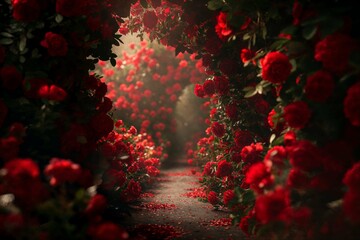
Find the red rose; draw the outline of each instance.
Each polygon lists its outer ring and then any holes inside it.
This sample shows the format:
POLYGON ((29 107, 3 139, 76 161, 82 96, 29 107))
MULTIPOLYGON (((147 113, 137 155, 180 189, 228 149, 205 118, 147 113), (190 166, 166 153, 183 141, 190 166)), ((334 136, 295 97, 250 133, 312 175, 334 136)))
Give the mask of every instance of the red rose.
POLYGON ((306 102, 301 101, 297 101, 290 104, 285 107, 284 108, 284 118, 290 128, 291 127, 297 129, 301 129, 305 127, 305 126, 308 122, 311 116, 311 112, 306 102))
POLYGON ((249 145, 253 142, 253 138, 251 133, 248 131, 236 130, 234 134, 234 140, 236 144, 237 147, 241 149, 246 146, 249 145))
POLYGON ((106 171, 106 172, 103 176, 103 183, 106 189, 112 189, 115 187, 122 187, 125 183, 127 179, 126 178, 126 174, 122 171, 121 170, 119 171, 114 169, 110 169, 106 171))
POLYGON ((140 183, 132 179, 129 182, 127 187, 124 193, 126 196, 126 201, 132 201, 136 199, 140 196, 142 190, 141 187, 140 183))
POLYGON ((256 217, 262 224, 266 224, 272 221, 281 221, 286 219, 286 209, 290 206, 289 194, 286 190, 282 189, 278 189, 273 192, 268 193, 265 195, 261 195, 257 197, 255 204, 255 211, 256 217))
POLYGON ((267 119, 267 121, 271 129, 273 129, 277 131, 282 131, 284 127, 284 122, 280 120, 282 120, 283 119, 279 116, 281 115, 274 110, 276 109, 272 109, 269 113, 267 119))
POLYGON ((241 50, 240 54, 240 58, 243 63, 246 64, 253 58, 255 57, 255 52, 249 49, 245 48, 241 50))
POLYGON ((14 159, 8 162, 4 165, 4 169, 6 169, 6 178, 9 182, 13 183, 26 184, 30 181, 33 181, 38 179, 40 175, 40 171, 38 166, 36 162, 35 162, 31 159, 23 159, 17 158, 19 159, 14 159))
POLYGON ((292 10, 293 20, 293 25, 295 25, 296 26, 300 24, 301 17, 303 12, 303 8, 301 4, 297 1, 299 0, 295 0, 293 6, 292 10))
POLYGON ((346 193, 343 199, 343 208, 344 212, 348 219, 355 223, 359 224, 360 222, 360 203, 359 205, 360 199, 360 192, 350 191, 346 193))
POLYGON ((261 192, 264 187, 268 187, 272 182, 271 171, 270 173, 270 168, 266 166, 263 162, 259 162, 254 164, 246 171, 245 178, 244 182, 250 186, 250 188, 257 192, 261 192))
POLYGON ((161 6, 161 0, 151 0, 151 4, 153 8, 156 8, 161 6))
POLYGON ((241 156, 244 163, 252 164, 254 163, 262 160, 262 158, 261 154, 263 150, 263 147, 261 143, 253 143, 250 145, 246 146, 242 148, 241 152, 241 156))
POLYGON ((67 97, 67 93, 61 88, 55 85, 47 86, 49 85, 44 85, 39 88, 38 93, 39 97, 50 100, 57 101, 63 101, 67 97))
POLYGON ((358 82, 353 85, 347 90, 347 94, 344 100, 344 111, 345 117, 349 119, 352 125, 356 126, 360 126, 360 82, 358 82))
POLYGON ((40 45, 48 50, 48 54, 51 56, 66 56, 68 51, 68 44, 66 40, 62 35, 50 32, 47 32, 45 35, 44 39, 41 41, 40 45))
POLYGON ((296 141, 296 136, 295 132, 291 131, 287 131, 284 136, 284 144, 285 146, 289 146, 293 145, 296 141))
POLYGON ((219 64, 219 69, 224 75, 229 76, 230 76, 236 73, 238 67, 237 62, 231 59, 225 58, 226 59, 222 59, 219 64))
POLYGON ((250 236, 249 229, 249 220, 251 217, 247 215, 248 216, 246 216, 242 218, 241 219, 240 223, 239 224, 240 229, 248 236, 250 236))
POLYGON ((205 92, 203 88, 203 85, 200 84, 196 84, 194 88, 194 94, 198 97, 203 98, 205 96, 205 92))
POLYGON ((101 137, 105 136, 110 133, 113 129, 114 125, 114 122, 112 118, 105 113, 98 113, 98 114, 94 116, 91 120, 90 124, 93 130, 95 131, 96 135, 96 136, 101 137))
POLYGON ((322 62, 324 68, 329 71, 338 75, 344 74, 350 68, 349 63, 349 57, 352 51, 356 48, 356 44, 354 39, 347 35, 341 34, 337 34, 328 35, 322 40, 317 43, 315 49, 315 57, 314 55, 315 60, 322 62))
POLYGON ((305 87, 305 93, 307 97, 311 100, 318 102, 323 102, 327 100, 332 94, 335 87, 335 83, 332 76, 327 72, 323 70, 320 70, 307 77, 307 79, 305 87))
POLYGON ((44 90, 44 86, 48 87, 47 86, 48 81, 47 79, 39 78, 32 78, 30 79, 25 79, 23 83, 23 87, 24 95, 28 98, 40 98, 44 90), (43 89, 41 90, 40 92, 40 89, 43 89))
POLYGON ((44 172, 46 176, 50 177, 50 183, 53 187, 54 186, 60 185, 66 182, 71 182, 69 183, 76 182, 81 176, 81 169, 79 165, 72 162, 72 161, 65 159, 56 158, 52 158, 49 163, 45 168, 44 172))
POLYGON ((156 167, 152 166, 147 166, 145 167, 146 169, 147 174, 151 176, 152 177, 158 176, 160 173, 160 169, 159 171, 156 167))
POLYGON ((274 146, 273 148, 269 149, 267 153, 264 158, 264 162, 267 166, 272 167, 270 166, 274 165, 278 167, 282 167, 285 165, 285 161, 287 158, 287 153, 286 149, 282 146, 274 146))
POLYGON ((1 98, 0 101, 0 129, 5 120, 8 112, 8 109, 6 105, 2 100, 1 98))
POLYGON ((319 149, 310 142, 306 140, 300 140, 302 141, 298 141, 289 147, 287 147, 287 150, 289 154, 290 159, 290 163, 295 167, 300 169, 304 171, 311 171, 316 170, 322 167, 322 158, 320 154, 319 149))
POLYGON ((2 158, 5 160, 9 160, 13 158, 17 157, 19 151, 19 147, 21 143, 21 140, 13 136, 9 136, 5 138, 0 138, 0 158, 2 158))
POLYGON ((221 94, 219 95, 224 95, 228 93, 229 91, 229 81, 227 77, 219 76, 215 76, 214 78, 215 86, 217 93, 221 94))
POLYGON ((204 167, 203 174, 204 175, 212 176, 214 172, 213 171, 215 165, 216 167, 217 163, 215 162, 210 161, 206 163, 204 167))
POLYGON ((286 81, 289 76, 291 72, 292 66, 290 63, 289 58, 284 54, 280 52, 270 52, 261 60, 262 72, 262 78, 265 80, 275 84, 282 83, 286 81))
POLYGON ((233 190, 228 190, 224 192, 223 195, 223 200, 225 206, 226 204, 226 206, 230 204, 235 197, 235 194, 233 190))
POLYGON ((0 46, 0 64, 2 64, 5 60, 5 56, 6 52, 5 48, 1 45, 0 46))
POLYGON ((211 97, 215 92, 215 84, 213 80, 205 80, 204 84, 203 85, 203 89, 206 95, 207 95, 211 97))
POLYGON ((218 204, 219 200, 216 193, 214 191, 210 191, 207 196, 207 199, 210 204, 214 205, 218 204))
POLYGON ((222 160, 218 162, 217 169, 215 175, 220 178, 223 177, 230 176, 232 172, 232 164, 226 161, 226 160, 222 160))
POLYGON ((107 200, 104 196, 100 194, 96 194, 90 199, 85 210, 86 213, 90 215, 93 215, 100 214, 106 209, 107 205, 107 200))
POLYGON ((224 136, 225 132, 226 132, 225 127, 224 125, 218 122, 214 122, 211 127, 212 133, 216 136, 220 138, 223 136, 224 136))
POLYGON ((95 226, 93 226, 88 229, 88 233, 91 237, 91 239, 96 240, 124 240, 129 238, 129 234, 122 228, 116 224, 111 222, 105 222, 95 226))
POLYGON ((21 73, 19 72, 15 66, 5 66, 1 68, 0 69, 0 83, 2 84, 3 88, 10 91, 14 91, 16 89, 21 85, 22 81, 23 78, 21 73))
POLYGON ((148 10, 144 13, 143 18, 143 24, 146 28, 151 29, 155 28, 158 22, 158 18, 154 10, 148 10))
POLYGON ((205 50, 209 53, 215 55, 219 54, 222 46, 222 43, 219 38, 215 35, 216 36, 208 36, 204 45, 205 50))
POLYGON ((238 114, 236 113, 238 113, 236 104, 230 104, 226 106, 225 110, 226 114, 229 118, 233 120, 237 118, 238 114))
POLYGON ((56 0, 56 12, 66 17, 72 17, 79 16, 85 14, 85 8, 87 1, 83 0, 79 0, 75 1, 71 0, 56 0))
POLYGON ((38 0, 12 0, 13 13, 12 14, 13 18, 18 21, 29 22, 33 21, 38 19, 43 9, 42 1, 38 0))
POLYGON ((357 162, 347 171, 343 179, 343 183, 351 190, 349 191, 355 191, 359 193, 360 195, 360 162, 357 162))
POLYGON ((215 27, 215 30, 219 38, 223 40, 226 40, 232 32, 232 29, 228 26, 227 19, 227 13, 222 12, 221 11, 217 17, 216 16, 217 22, 217 23, 215 27))

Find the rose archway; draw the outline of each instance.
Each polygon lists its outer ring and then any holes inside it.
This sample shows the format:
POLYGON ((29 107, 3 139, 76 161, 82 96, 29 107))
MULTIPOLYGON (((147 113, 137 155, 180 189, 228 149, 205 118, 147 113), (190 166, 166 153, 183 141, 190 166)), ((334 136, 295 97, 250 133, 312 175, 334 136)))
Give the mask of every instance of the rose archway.
POLYGON ((136 199, 140 194, 143 182, 152 181, 147 176, 156 175, 158 162, 163 153, 154 149, 153 139, 137 135, 134 128, 126 129, 121 121, 114 123, 109 114, 113 104, 106 97, 107 85, 88 72, 99 59, 116 64, 116 55, 111 52, 111 45, 119 45, 118 25, 120 34, 132 33, 147 34, 150 39, 174 48, 176 53, 187 52, 201 59, 209 77, 196 85, 194 91, 197 96, 207 98, 210 109, 207 136, 198 142, 199 149, 191 157, 203 166, 203 182, 209 202, 215 206, 224 205, 232 209, 235 223, 246 233, 257 238, 290 239, 351 239, 360 237, 359 228, 359 121, 359 25, 356 9, 346 0, 322 3, 317 1, 217 0, 156 0, 126 1, 15 0, 0 2, 0 156, 1 160, 0 203, 0 235, 5 238, 85 239, 103 239, 109 235, 121 240, 128 237, 126 231, 114 222, 108 212, 108 207, 136 199))

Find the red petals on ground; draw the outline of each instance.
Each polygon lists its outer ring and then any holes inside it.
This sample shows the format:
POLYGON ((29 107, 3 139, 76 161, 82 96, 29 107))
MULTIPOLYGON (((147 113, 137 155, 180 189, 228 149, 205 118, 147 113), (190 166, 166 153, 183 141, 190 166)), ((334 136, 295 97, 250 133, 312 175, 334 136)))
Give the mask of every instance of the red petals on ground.
POLYGON ((138 224, 140 225, 136 225, 132 231, 130 231, 130 235, 134 235, 134 239, 139 239, 168 240, 173 239, 179 237, 181 237, 184 233, 183 229, 169 225, 151 224, 138 224))
POLYGON ((205 193, 203 188, 192 188, 188 189, 190 191, 181 195, 182 196, 184 196, 190 198, 202 198, 206 199, 206 193, 205 193))
POLYGON ((161 209, 168 210, 174 209, 176 208, 175 204, 159 203, 153 202, 149 202, 147 203, 143 203, 139 206, 142 208, 144 208, 152 211, 156 211, 161 209))
POLYGON ((153 198, 156 196, 152 193, 142 193, 140 196, 140 198, 153 198))
POLYGON ((231 226, 232 224, 232 219, 228 218, 221 218, 219 219, 215 219, 210 221, 210 226, 223 227, 231 226))

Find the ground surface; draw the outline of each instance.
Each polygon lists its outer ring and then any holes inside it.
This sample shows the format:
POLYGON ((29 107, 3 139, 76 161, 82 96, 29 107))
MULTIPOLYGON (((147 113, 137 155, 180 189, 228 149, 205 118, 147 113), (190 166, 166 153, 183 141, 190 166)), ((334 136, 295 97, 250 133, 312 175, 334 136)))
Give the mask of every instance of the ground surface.
POLYGON ((142 201, 133 206, 131 213, 132 217, 125 217, 124 222, 132 237, 136 236, 135 239, 235 239, 246 239, 239 228, 231 225, 229 214, 226 210, 215 210, 210 204, 199 201, 197 197, 203 194, 198 183, 199 173, 194 173, 188 165, 179 163, 163 169, 157 183, 143 195, 142 201))

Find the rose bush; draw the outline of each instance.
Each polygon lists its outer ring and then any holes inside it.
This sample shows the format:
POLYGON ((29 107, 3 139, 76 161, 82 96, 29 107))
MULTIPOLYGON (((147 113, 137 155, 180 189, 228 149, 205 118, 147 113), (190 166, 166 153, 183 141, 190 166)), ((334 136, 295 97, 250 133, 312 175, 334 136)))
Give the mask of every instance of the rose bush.
POLYGON ((358 99, 359 65, 359 45, 357 13, 346 0, 326 3, 296 0, 290 3, 282 1, 229 1, 211 0, 189 1, 169 0, 154 8, 144 2, 134 5, 133 14, 124 24, 128 31, 150 34, 151 39, 156 38, 162 43, 176 48, 178 52, 185 51, 192 52, 202 58, 208 77, 204 82, 196 84, 194 93, 201 98, 210 98, 207 137, 200 139, 193 159, 204 166, 202 182, 207 193, 207 201, 217 206, 228 205, 227 196, 230 190, 236 194, 229 207, 233 209, 234 222, 247 234, 262 239, 337 239, 341 238, 350 239, 359 236, 356 203, 358 195, 343 177, 356 169, 351 167, 359 161, 358 99), (149 7, 160 17, 166 10, 170 17, 160 18, 151 31, 137 20, 135 12, 145 13, 149 7), (171 28, 171 32, 165 34, 164 29, 171 28), (224 165, 230 172, 222 171, 224 165))

